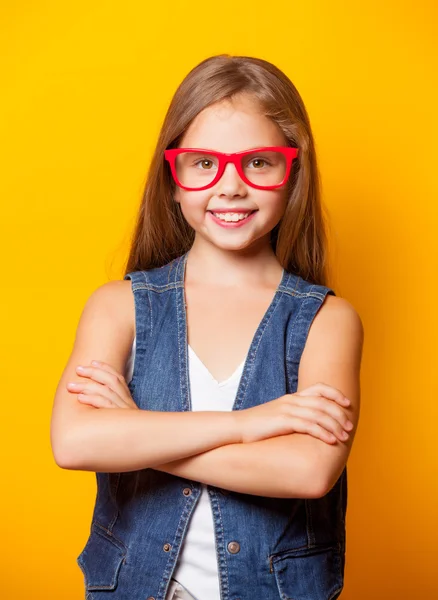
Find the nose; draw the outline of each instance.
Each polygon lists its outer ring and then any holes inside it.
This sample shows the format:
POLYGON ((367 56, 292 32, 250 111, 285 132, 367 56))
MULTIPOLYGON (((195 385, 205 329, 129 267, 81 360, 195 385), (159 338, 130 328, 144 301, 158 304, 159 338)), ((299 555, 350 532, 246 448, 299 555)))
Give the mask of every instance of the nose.
POLYGON ((237 194, 244 195, 246 191, 246 184, 241 178, 237 170, 235 165, 232 163, 228 163, 225 167, 224 171, 219 181, 217 182, 216 187, 219 194, 223 194, 229 196, 233 196, 237 194))

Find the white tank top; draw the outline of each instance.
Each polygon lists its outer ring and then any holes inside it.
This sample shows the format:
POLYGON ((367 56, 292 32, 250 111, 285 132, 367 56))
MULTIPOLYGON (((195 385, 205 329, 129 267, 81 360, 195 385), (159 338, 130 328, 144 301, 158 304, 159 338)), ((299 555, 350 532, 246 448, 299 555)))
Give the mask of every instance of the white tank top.
MULTIPOLYGON (((201 483, 201 495, 191 517, 172 578, 184 587, 194 596, 195 600, 220 600, 220 592, 213 519, 210 501, 205 483, 201 483)), ((189 345, 189 371, 192 407, 192 411, 231 411, 234 403, 245 360, 243 361, 231 376, 225 381, 217 382, 189 345)), ((135 354, 136 339, 134 338, 131 354, 128 360, 127 367, 126 381, 129 382, 132 377, 135 354)))

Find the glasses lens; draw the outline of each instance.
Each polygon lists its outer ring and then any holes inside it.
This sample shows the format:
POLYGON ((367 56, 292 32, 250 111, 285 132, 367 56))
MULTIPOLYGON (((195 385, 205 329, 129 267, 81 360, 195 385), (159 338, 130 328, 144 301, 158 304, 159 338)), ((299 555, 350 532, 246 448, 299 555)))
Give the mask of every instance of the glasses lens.
MULTIPOLYGON (((285 177, 287 164, 286 157, 281 151, 267 151, 254 152, 246 155, 241 158, 241 164, 243 172, 250 182, 262 186, 279 185, 285 177)), ((177 174, 179 181, 183 186, 195 188, 203 187, 210 184, 216 176, 219 166, 219 161, 217 157, 209 153, 191 152, 183 152, 177 155, 175 164, 177 174)))
POLYGON ((286 156, 282 152, 276 151, 267 151, 255 152, 247 155, 242 158, 242 168, 245 175, 251 183, 262 186, 266 186, 277 185, 281 183, 285 177, 287 164, 286 156))
POLYGON ((177 155, 175 163, 176 170, 179 181, 183 186, 196 188, 206 186, 212 182, 217 173, 219 164, 218 158, 207 153, 189 152, 183 152, 177 155))

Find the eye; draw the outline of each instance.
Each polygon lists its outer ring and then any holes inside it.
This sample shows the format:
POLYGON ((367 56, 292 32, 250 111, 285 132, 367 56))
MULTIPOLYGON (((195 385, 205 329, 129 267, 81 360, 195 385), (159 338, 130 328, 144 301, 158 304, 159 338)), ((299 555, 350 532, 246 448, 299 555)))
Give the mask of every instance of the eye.
MULTIPOLYGON (((209 159, 204 158, 204 159, 199 160, 194 163, 197 167, 200 164, 202 164, 204 167, 206 163, 209 163, 211 165, 213 165, 213 162, 209 159)), ((204 169, 202 166, 201 170, 209 170, 207 164, 207 169, 204 169)))
POLYGON ((265 159, 263 158, 253 158, 248 164, 254 163, 258 163, 255 168, 258 169, 262 168, 265 166, 271 166, 271 163, 265 159), (260 163, 264 163, 265 164, 260 164, 260 163))

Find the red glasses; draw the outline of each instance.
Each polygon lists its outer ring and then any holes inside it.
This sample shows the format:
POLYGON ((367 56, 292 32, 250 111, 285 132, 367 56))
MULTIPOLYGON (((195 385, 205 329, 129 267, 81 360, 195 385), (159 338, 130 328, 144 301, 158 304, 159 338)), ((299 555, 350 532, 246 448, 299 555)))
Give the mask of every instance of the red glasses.
POLYGON ((190 191, 207 189, 218 182, 229 162, 234 164, 242 180, 249 185, 258 189, 275 189, 285 184, 289 176, 293 160, 297 157, 299 149, 294 147, 274 146, 270 147, 263 147, 232 153, 223 153, 210 150, 195 148, 182 148, 168 149, 164 151, 164 157, 169 163, 174 180, 179 187, 190 191))

